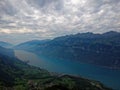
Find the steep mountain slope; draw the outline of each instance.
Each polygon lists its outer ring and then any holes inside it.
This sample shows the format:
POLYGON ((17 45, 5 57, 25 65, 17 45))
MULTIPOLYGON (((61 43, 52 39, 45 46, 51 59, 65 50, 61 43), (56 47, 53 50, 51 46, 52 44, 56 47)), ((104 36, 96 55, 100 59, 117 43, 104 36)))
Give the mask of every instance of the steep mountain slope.
POLYGON ((12 57, 14 56, 14 51, 12 49, 8 49, 0 46, 0 54, 12 57))
POLYGON ((18 73, 22 71, 14 64, 20 61, 17 61, 17 58, 15 61, 15 58, 13 58, 6 56, 0 54, 0 81, 4 84, 8 86, 12 85, 13 83, 14 85, 14 81, 17 74, 18 76, 23 74, 22 73, 18 73))
MULTIPOLYGON (((53 58, 58 58, 70 60, 79 60, 77 61, 88 63, 95 64, 111 68, 120 68, 120 33, 111 31, 112 32, 108 32, 103 34, 83 33, 79 33, 75 35, 69 35, 61 37, 56 38, 48 42, 41 44, 34 46, 36 47, 31 47, 25 50, 30 51, 37 53, 38 55, 42 55, 53 58)), ((20 48, 23 49, 25 48, 20 48)))
POLYGON ((0 41, 0 46, 3 47, 8 48, 12 48, 14 46, 11 44, 6 42, 0 41))

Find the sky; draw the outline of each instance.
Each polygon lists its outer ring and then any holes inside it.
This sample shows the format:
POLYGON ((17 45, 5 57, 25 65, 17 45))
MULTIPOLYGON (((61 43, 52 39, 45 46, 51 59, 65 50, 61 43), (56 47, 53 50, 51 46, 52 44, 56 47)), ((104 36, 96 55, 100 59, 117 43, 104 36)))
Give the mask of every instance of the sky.
POLYGON ((39 40, 46 39, 51 39, 56 37, 61 36, 78 33, 89 32, 98 33, 102 33, 110 31, 116 31, 120 32, 120 0, 0 0, 0 41, 5 41, 16 44, 22 42, 30 40, 39 39, 39 40))

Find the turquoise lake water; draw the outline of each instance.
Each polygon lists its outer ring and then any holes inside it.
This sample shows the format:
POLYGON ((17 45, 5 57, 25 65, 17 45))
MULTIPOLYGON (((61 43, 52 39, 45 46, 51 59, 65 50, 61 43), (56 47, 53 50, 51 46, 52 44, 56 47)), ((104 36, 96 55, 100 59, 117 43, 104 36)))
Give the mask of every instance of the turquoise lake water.
POLYGON ((73 60, 73 61, 56 59, 44 57, 42 56, 38 56, 32 53, 24 51, 19 50, 15 50, 15 53, 16 57, 17 57, 22 60, 25 61, 25 60, 29 60, 31 65, 38 66, 38 67, 46 69, 52 72, 55 72, 67 74, 77 75, 87 78, 99 81, 103 83, 105 85, 109 87, 115 88, 113 89, 116 90, 120 90, 120 70, 116 70, 105 68, 95 65, 83 63, 78 62, 73 60))

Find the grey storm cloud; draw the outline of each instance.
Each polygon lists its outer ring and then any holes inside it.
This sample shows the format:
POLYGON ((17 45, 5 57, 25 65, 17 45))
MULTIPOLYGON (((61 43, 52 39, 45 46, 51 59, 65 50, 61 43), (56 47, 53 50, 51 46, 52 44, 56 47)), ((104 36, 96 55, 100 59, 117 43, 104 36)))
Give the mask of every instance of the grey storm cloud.
MULTIPOLYGON (((63 35, 81 32, 90 32, 101 33, 106 32, 111 30, 116 31, 120 31, 120 7, 119 9, 120 4, 120 0, 0 0, 0 33, 1 37, 3 36, 7 36, 5 39, 8 37, 9 40, 10 36, 12 38, 17 38, 19 39, 21 35, 21 39, 20 41, 24 40, 23 38, 36 39, 41 39, 52 38, 63 35)), ((1 40, 5 38, 0 39, 1 40)))

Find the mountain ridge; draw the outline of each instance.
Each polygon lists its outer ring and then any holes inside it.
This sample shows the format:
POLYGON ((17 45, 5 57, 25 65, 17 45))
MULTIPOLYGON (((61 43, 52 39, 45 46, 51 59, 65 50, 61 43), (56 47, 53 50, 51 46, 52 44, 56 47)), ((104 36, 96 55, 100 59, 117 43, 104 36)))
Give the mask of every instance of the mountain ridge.
POLYGON ((13 46, 13 45, 7 42, 1 41, 0 42, 0 46, 6 48, 12 48, 13 46))
POLYGON ((62 37, 58 37, 54 39, 49 41, 42 44, 37 45, 29 48, 29 44, 26 49, 20 48, 18 49, 21 49, 33 52, 39 55, 43 55, 47 57, 58 58, 70 60, 76 60, 82 62, 94 64, 99 65, 105 67, 113 68, 116 69, 120 69, 120 33, 118 32, 110 31, 112 32, 108 32, 101 34, 86 33, 80 34, 79 33, 74 35, 67 35, 62 37))

